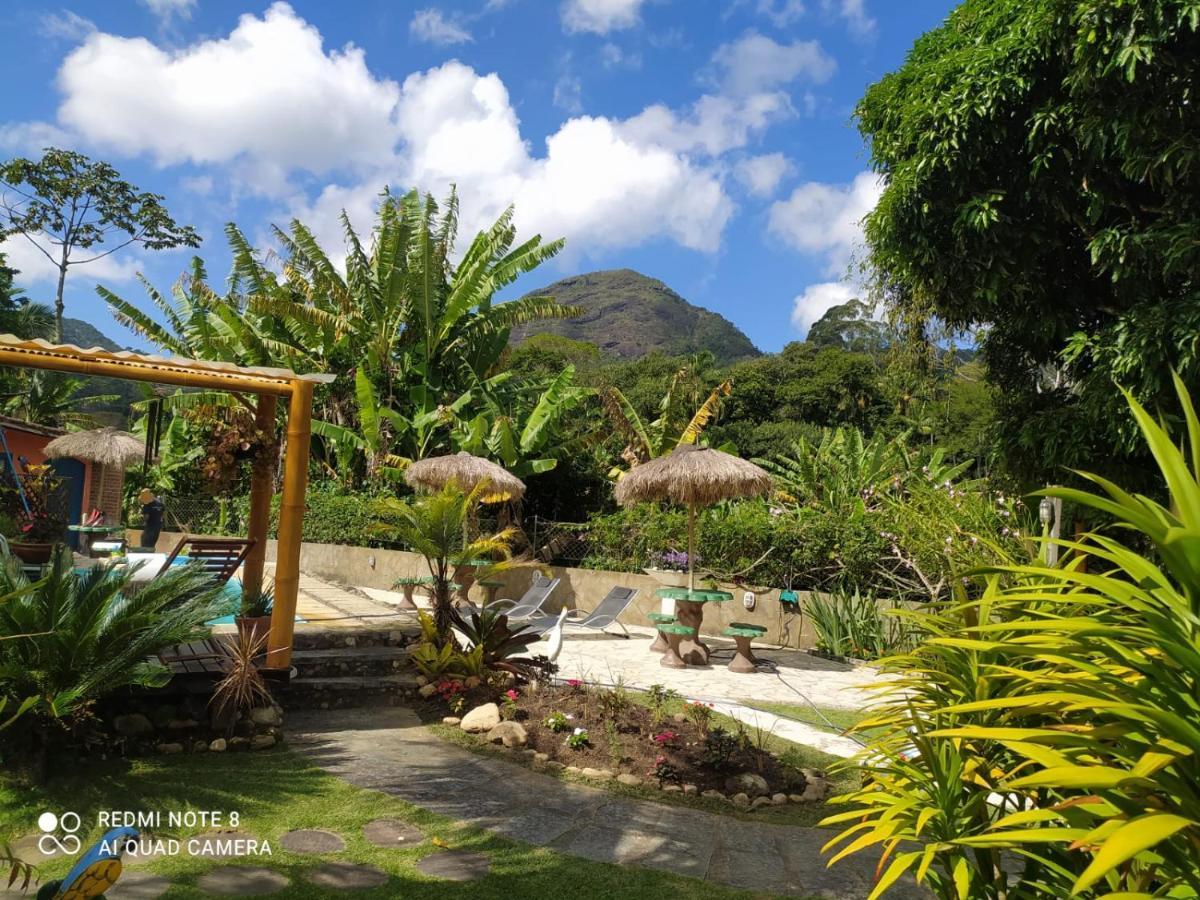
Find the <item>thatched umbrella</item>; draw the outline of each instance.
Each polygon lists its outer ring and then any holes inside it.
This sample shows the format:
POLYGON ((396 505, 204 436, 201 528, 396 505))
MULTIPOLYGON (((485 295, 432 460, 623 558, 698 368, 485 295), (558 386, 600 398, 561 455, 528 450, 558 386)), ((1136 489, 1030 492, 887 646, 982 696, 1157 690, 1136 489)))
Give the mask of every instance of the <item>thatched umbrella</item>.
POLYGON ((666 455, 636 466, 624 475, 618 483, 615 493, 618 503, 623 506, 645 501, 668 501, 688 506, 688 590, 694 590, 695 526, 695 510, 698 505, 710 505, 722 500, 764 495, 770 491, 772 482, 768 473, 754 464, 718 450, 682 444, 666 455))
POLYGON ((42 453, 48 458, 70 458, 89 461, 101 466, 99 496, 103 505, 105 475, 111 466, 121 472, 128 466, 144 459, 146 447, 144 441, 129 433, 109 426, 100 428, 69 433, 55 439, 46 445, 42 453))
POLYGON ((486 459, 462 451, 456 454, 427 458, 413 463, 408 467, 405 477, 409 486, 431 490, 439 490, 452 483, 468 494, 482 484, 484 488, 483 502, 501 502, 521 499, 525 492, 525 484, 502 467, 486 459))

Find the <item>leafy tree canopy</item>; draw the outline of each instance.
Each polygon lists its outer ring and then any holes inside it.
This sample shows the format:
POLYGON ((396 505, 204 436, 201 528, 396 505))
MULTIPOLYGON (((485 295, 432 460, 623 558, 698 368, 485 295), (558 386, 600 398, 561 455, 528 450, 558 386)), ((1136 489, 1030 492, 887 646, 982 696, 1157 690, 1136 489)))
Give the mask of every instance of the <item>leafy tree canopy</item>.
POLYGON ((855 299, 829 308, 811 327, 806 338, 807 342, 820 347, 830 346, 862 352, 880 352, 886 344, 884 324, 873 317, 873 307, 855 299))
POLYGON ((48 148, 40 160, 16 158, 0 166, 0 238, 22 234, 59 270, 55 306, 55 339, 62 341, 63 293, 68 267, 97 261, 136 242, 152 250, 199 245, 201 239, 192 227, 177 224, 164 206, 160 195, 139 191, 106 162, 94 161, 77 152, 48 148), (83 259, 72 255, 77 251, 86 251, 83 259))
POLYGON ((888 180, 882 199, 866 222, 866 237, 883 291, 898 311, 936 317, 951 328, 985 327, 982 348, 990 377, 1000 390, 1001 433, 1010 460, 1031 476, 1060 478, 1060 467, 1136 453, 1135 433, 1114 380, 1148 403, 1174 409, 1169 373, 1172 366, 1193 381, 1200 373, 1195 335, 1200 332, 1200 122, 1195 112, 1200 69, 1200 2, 1193 0, 967 0, 938 28, 918 39, 904 65, 870 88, 857 108, 860 129, 870 139, 873 165, 888 180))

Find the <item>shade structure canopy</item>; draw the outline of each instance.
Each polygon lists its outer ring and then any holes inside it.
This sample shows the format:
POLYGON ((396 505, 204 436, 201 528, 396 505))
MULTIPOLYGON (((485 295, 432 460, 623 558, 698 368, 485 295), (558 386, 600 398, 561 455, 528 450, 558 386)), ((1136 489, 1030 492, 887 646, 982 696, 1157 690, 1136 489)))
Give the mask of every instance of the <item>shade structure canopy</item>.
POLYGON ((482 485, 484 502, 502 502, 522 499, 525 492, 525 484, 502 467, 486 459, 465 452, 428 458, 410 464, 405 474, 406 483, 417 489, 440 490, 451 483, 465 492, 471 492, 482 485))
POLYGON ((43 452, 47 458, 70 458, 89 461, 108 467, 120 469, 144 459, 145 443, 134 435, 110 426, 100 428, 69 433, 53 440, 46 445, 43 452))
POLYGON ((682 443, 670 453, 634 467, 621 478, 615 490, 616 501, 623 506, 639 502, 668 501, 688 506, 688 590, 694 590, 695 530, 695 507, 725 500, 764 495, 771 491, 772 481, 768 473, 754 464, 718 450, 682 443))
POLYGON ((634 467, 621 478, 615 492, 617 502, 623 506, 638 502, 665 501, 686 505, 709 505, 723 500, 765 495, 770 491, 772 483, 769 474, 755 464, 718 450, 683 443, 670 453, 634 467))

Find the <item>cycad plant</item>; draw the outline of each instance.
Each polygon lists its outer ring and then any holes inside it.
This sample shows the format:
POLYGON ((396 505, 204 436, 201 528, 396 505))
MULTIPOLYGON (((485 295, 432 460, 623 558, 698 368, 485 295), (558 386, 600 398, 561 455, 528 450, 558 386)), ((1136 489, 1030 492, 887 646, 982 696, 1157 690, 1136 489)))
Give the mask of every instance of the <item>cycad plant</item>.
POLYGON ((158 650, 203 637, 210 632, 205 622, 230 611, 220 588, 199 568, 179 567, 162 574, 135 591, 129 590, 132 573, 101 564, 82 574, 75 572, 69 550, 57 554, 43 579, 31 584, 16 560, 10 558, 0 569, 0 595, 13 595, 0 605, 0 639, 0 657, 0 695, 25 707, 27 716, 18 725, 34 722, 38 750, 43 751, 48 726, 54 719, 67 723, 101 697, 131 685, 160 686, 170 679, 169 669, 153 661, 158 650))
POLYGON ((877 894, 907 870, 930 885, 940 897, 1001 897, 1019 896, 1200 897, 1200 537, 1200 423, 1188 392, 1176 378, 1187 434, 1182 450, 1131 396, 1126 399, 1159 468, 1168 502, 1129 493, 1109 481, 1089 475, 1099 492, 1059 488, 1047 493, 1099 511, 1113 526, 1061 544, 1068 555, 1060 566, 1008 565, 978 575, 988 583, 981 598, 950 606, 921 621, 930 638, 917 651, 889 662, 902 690, 871 724, 891 728, 863 757, 867 786, 842 800, 852 809, 826 821, 851 825, 834 843, 845 843, 844 853, 882 846, 887 857, 877 894), (1004 862, 1014 860, 1022 869, 1008 878, 1004 862))
POLYGON ((442 645, 449 641, 454 614, 451 605, 453 568, 463 561, 483 559, 495 560, 494 565, 478 570, 477 577, 485 579, 511 559, 511 543, 517 533, 515 528, 507 528, 491 535, 475 535, 469 525, 474 520, 473 510, 486 491, 482 484, 469 493, 449 484, 440 491, 415 497, 407 501, 386 498, 377 502, 376 510, 381 520, 376 530, 424 557, 432 577, 433 618, 438 642, 442 645))

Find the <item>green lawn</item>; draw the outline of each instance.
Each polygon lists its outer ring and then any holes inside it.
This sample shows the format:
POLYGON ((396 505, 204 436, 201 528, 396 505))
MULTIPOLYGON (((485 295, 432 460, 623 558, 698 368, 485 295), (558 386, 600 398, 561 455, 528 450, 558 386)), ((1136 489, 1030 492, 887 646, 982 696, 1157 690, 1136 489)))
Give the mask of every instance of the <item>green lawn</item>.
MULTIPOLYGON (((790 804, 782 806, 768 806, 752 812, 740 810, 727 802, 673 793, 665 793, 652 786, 626 786, 614 781, 597 782, 563 771, 538 770, 549 776, 602 788, 616 794, 703 810, 747 820, 802 826, 814 826, 828 815, 842 809, 831 809, 826 803, 790 804)), ((828 774, 834 796, 858 789, 860 784, 856 773, 843 767, 835 769, 841 758, 769 734, 765 738, 765 745, 795 767, 820 769, 828 774)), ((426 722, 431 731, 444 739, 481 754, 501 757, 517 765, 532 767, 532 762, 523 756, 511 754, 496 746, 484 743, 455 726, 444 726, 435 718, 426 722)), ((732 733, 738 731, 740 722, 715 713, 712 724, 732 733)), ((684 710, 684 700, 672 700, 665 705, 665 713, 669 716, 684 710)), ((783 708, 801 709, 780 704, 756 704, 760 708, 783 715, 783 708)), ((648 705, 647 696, 642 692, 630 690, 628 694, 634 701, 648 705)), ((753 738, 755 730, 745 725, 753 738)))
MULTIPOLYGON (((587 884, 589 896, 641 898, 650 896, 693 897, 745 897, 751 895, 651 870, 596 863, 509 841, 472 828, 454 826, 447 820, 377 792, 358 789, 326 774, 293 752, 281 749, 254 753, 165 756, 132 761, 88 763, 85 775, 72 770, 38 788, 15 784, 0 774, 0 839, 9 841, 36 831, 38 815, 44 811, 78 811, 92 840, 102 833, 94 825, 98 810, 215 810, 240 812, 244 832, 272 843, 273 856, 244 859, 246 865, 266 865, 287 875, 292 886, 275 896, 283 898, 341 897, 347 894, 320 890, 302 879, 302 873, 326 860, 368 863, 391 874, 389 883, 354 896, 386 898, 476 898, 543 897, 560 900, 565 886, 587 884), (411 822, 451 847, 484 853, 492 860, 492 874, 476 882, 454 883, 427 878, 414 869, 416 860, 439 849, 429 841, 408 851, 378 849, 361 837, 362 825, 382 816, 411 822), (277 845, 282 833, 296 828, 322 828, 340 833, 348 845, 344 853, 318 858, 288 853, 277 845)), ((155 861, 146 868, 175 882, 167 898, 203 897, 195 885, 196 879, 222 862, 181 857, 155 861)), ((41 874, 52 878, 64 875, 70 861, 58 860, 45 865, 41 874)), ((185 838, 204 829, 159 835, 185 838)))

